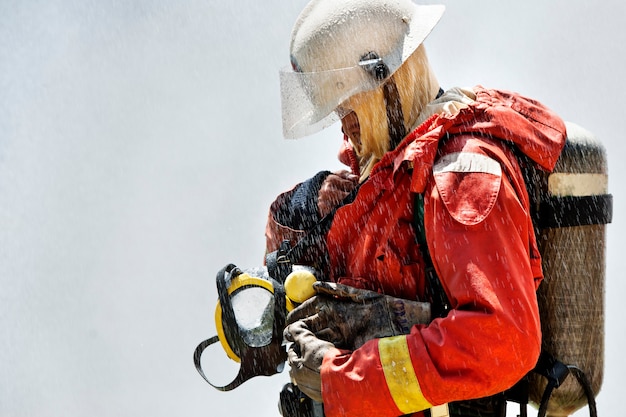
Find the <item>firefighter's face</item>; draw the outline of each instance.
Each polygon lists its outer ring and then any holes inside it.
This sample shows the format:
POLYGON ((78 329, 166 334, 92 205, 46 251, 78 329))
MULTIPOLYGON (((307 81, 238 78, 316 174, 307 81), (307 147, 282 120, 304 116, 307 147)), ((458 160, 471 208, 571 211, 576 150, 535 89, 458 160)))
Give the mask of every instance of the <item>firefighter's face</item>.
POLYGON ((347 135, 358 154, 361 149, 360 131, 360 127, 358 118, 357 114, 353 111, 348 111, 341 119, 342 129, 343 133, 347 135))

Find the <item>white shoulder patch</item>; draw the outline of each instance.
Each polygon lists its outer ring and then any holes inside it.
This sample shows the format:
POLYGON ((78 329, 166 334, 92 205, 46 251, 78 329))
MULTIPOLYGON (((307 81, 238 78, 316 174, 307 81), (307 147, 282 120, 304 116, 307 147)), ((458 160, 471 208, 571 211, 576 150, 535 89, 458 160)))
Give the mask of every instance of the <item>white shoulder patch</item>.
POLYGON ((488 173, 498 176, 502 176, 501 167, 499 163, 493 159, 481 154, 466 152, 457 152, 445 155, 439 159, 437 163, 433 167, 433 174, 447 172, 474 173, 488 173))

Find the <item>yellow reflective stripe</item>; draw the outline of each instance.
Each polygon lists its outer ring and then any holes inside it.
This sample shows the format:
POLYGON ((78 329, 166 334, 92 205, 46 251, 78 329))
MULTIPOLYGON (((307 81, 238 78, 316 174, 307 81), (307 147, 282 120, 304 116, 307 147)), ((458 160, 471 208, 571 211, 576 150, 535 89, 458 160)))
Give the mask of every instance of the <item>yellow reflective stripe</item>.
POLYGON ((388 388, 395 403, 399 410, 406 414, 423 410, 433 406, 424 398, 411 361, 406 336, 387 337, 380 339, 378 345, 380 358, 388 388))

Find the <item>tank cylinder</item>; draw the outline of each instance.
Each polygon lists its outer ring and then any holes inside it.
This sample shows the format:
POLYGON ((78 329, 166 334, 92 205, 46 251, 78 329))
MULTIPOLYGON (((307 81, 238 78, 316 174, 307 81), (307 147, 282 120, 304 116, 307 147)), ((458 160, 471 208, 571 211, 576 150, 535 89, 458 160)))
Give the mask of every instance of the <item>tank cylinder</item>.
MULTIPOLYGON (((564 199, 567 204, 584 204, 586 207, 566 207, 584 218, 578 219, 583 225, 553 225, 539 228, 537 235, 544 275, 544 279, 538 291, 538 298, 543 336, 542 350, 568 366, 574 366, 582 370, 587 377, 594 395, 599 392, 603 377, 604 343, 605 224, 584 224, 597 222, 583 217, 598 210, 607 210, 593 196, 607 196, 608 178, 606 154, 602 145, 592 134, 576 125, 567 123, 568 140, 553 172, 543 179, 541 200, 552 199, 564 199)), ((588 404, 584 389, 571 372, 557 389, 553 391, 547 407, 547 416, 568 416, 588 404)), ((547 379, 533 372, 530 377, 530 402, 538 406, 547 384, 547 379)), ((573 221, 565 219, 565 223, 573 221)))

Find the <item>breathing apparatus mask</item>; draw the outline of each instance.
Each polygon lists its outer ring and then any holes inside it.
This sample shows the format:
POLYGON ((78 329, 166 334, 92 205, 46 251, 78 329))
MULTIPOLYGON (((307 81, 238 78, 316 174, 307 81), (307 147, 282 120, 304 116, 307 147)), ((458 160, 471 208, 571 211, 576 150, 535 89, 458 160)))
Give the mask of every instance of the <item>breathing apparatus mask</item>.
POLYGON ((218 298, 215 313, 215 319, 217 334, 199 344, 194 353, 194 363, 198 372, 213 387, 221 391, 230 391, 256 375, 270 376, 283 371, 287 357, 283 334, 287 313, 299 304, 314 295, 312 284, 316 281, 313 268, 291 264, 284 255, 286 241, 278 252, 268 255, 269 267, 259 267, 248 269, 241 269, 233 264, 227 265, 218 272, 216 279, 218 298), (220 343, 228 358, 240 364, 237 376, 228 384, 222 385, 212 383, 203 370, 201 363, 202 353, 210 346, 220 341, 220 343), (274 256, 274 263, 269 259, 274 256), (277 254, 280 257, 276 263, 277 254))

